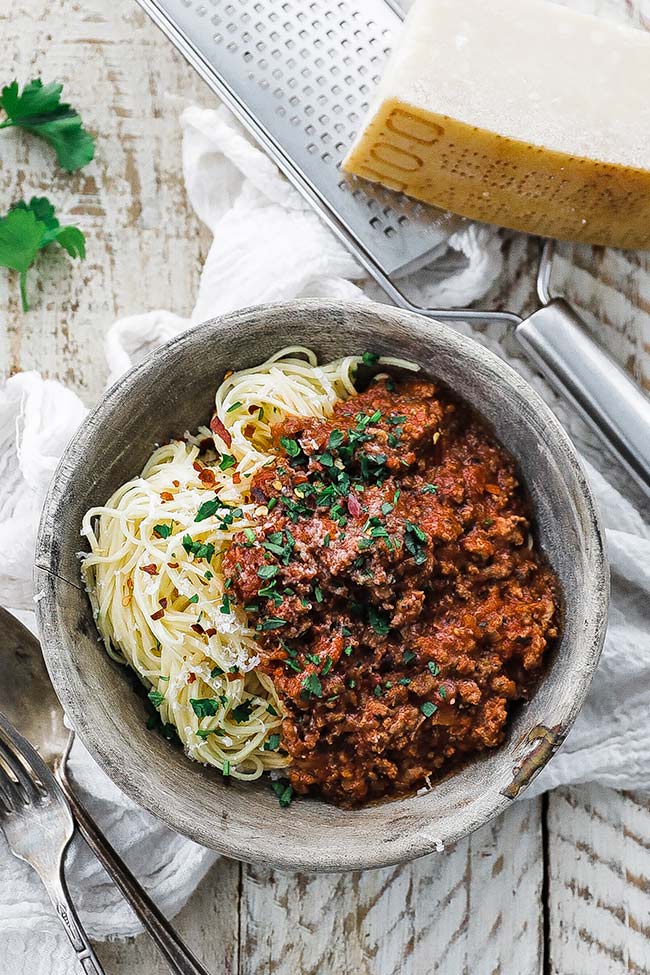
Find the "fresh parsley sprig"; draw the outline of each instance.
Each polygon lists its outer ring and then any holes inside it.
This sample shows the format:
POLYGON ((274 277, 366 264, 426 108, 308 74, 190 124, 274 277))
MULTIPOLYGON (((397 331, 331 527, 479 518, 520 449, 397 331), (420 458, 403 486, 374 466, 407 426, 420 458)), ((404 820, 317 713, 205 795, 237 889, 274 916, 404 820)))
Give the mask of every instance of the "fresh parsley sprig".
POLYGON ((23 200, 12 206, 7 215, 0 219, 0 265, 16 271, 20 274, 20 286, 23 311, 29 310, 26 287, 27 272, 34 262, 38 252, 51 244, 56 243, 60 246, 72 257, 85 258, 85 235, 75 226, 62 226, 56 217, 53 205, 44 197, 33 197, 28 204, 23 200))
POLYGON ((0 94, 0 106, 8 117, 0 123, 0 129, 17 127, 43 138, 54 148, 61 167, 71 173, 81 168, 93 159, 95 146, 93 137, 85 131, 79 114, 67 103, 61 101, 62 84, 55 83, 44 84, 38 77, 26 84, 20 92, 17 80, 3 88, 0 94))

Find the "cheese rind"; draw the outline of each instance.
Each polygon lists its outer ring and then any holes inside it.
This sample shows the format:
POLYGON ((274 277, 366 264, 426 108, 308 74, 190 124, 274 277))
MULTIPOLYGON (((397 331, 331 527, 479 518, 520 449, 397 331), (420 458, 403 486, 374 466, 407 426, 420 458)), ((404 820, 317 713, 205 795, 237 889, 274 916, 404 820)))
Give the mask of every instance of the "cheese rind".
POLYGON ((366 123, 345 161, 343 169, 464 216, 542 235, 624 247, 650 247, 650 34, 608 23, 541 0, 418 0, 405 24, 403 37, 391 57, 366 123))

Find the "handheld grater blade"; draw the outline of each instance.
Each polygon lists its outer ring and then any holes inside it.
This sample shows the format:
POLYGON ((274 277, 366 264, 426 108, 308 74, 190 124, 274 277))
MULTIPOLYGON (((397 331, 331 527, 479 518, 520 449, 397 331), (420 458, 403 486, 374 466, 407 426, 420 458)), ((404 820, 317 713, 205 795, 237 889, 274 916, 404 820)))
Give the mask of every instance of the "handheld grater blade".
POLYGON ((392 0, 139 0, 140 4, 277 163, 292 183, 305 195, 373 277, 382 284, 421 267, 447 252, 447 237, 466 222, 460 217, 428 207, 397 193, 341 173, 340 164, 355 135, 390 50, 391 38, 404 16, 392 0))

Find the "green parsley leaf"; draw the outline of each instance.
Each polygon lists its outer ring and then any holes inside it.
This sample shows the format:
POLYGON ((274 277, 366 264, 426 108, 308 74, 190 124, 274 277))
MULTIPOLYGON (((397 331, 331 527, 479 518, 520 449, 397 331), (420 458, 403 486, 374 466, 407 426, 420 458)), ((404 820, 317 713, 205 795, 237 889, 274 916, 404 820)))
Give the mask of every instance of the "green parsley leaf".
POLYGON ((247 526, 244 530, 244 534, 246 538, 248 547, 254 543, 256 539, 255 533, 253 529, 247 526))
POLYGON ((322 697, 322 685, 318 675, 314 673, 310 673, 305 678, 302 684, 303 691, 304 691, 309 695, 314 696, 319 698, 322 697))
POLYGON ((301 452, 301 448, 297 440, 285 437, 280 437, 280 443, 288 455, 293 458, 297 457, 301 452))
POLYGON ((38 252, 53 243, 57 243, 72 257, 85 258, 85 236, 79 229, 73 226, 62 227, 55 215, 54 208, 46 198, 33 197, 28 204, 23 200, 13 206, 5 217, 0 219, 0 266, 6 267, 19 273, 22 305, 23 311, 29 311, 26 288, 26 279, 27 271, 34 261, 38 252))
POLYGON ((427 665, 430 672, 433 676, 437 676, 440 672, 440 668, 435 661, 429 661, 427 665))
POLYGON ((222 776, 227 778, 230 774, 230 761, 228 760, 224 760, 222 768, 222 776))
POLYGON ((433 716, 437 712, 438 708, 434 703, 427 701, 420 706, 420 709, 423 715, 428 718, 433 716))
POLYGON ((164 699, 164 694, 163 694, 156 690, 151 690, 147 695, 152 704, 157 708, 160 706, 164 699))
POLYGON ((258 570, 257 574, 260 578, 264 579, 268 579, 272 578, 278 574, 279 568, 274 565, 262 565, 258 570))
POLYGON ((253 703, 249 698, 235 707, 231 712, 234 719, 237 723, 243 723, 249 719, 253 708, 253 703))
POLYGON ((227 454, 223 454, 219 466, 220 471, 224 471, 236 465, 236 459, 232 456, 227 454))
POLYGON ((239 401, 237 401, 228 408, 226 412, 229 413, 233 412, 242 406, 242 403, 239 401))
POLYGON ((385 635, 389 633, 390 629, 390 624, 388 615, 375 607, 369 605, 368 610, 368 620, 371 626, 378 635, 385 635))
POLYGON ((274 630, 286 625, 287 621, 283 619, 275 617, 267 617, 262 623, 257 626, 257 631, 267 631, 274 630))
POLYGON ((376 364, 379 359, 379 355, 368 351, 365 351, 362 356, 362 360, 363 364, 370 367, 376 364))
POLYGON ((403 663, 407 664, 413 661, 417 657, 416 653, 410 650, 406 650, 403 654, 403 663))
POLYGON ((437 494, 438 489, 436 485, 429 483, 427 483, 424 488, 420 489, 422 494, 437 494))
POLYGON ((93 159, 95 146, 93 137, 84 130, 80 116, 68 103, 61 102, 62 85, 55 83, 44 85, 40 79, 32 79, 20 93, 17 80, 3 88, 0 97, 0 106, 7 115, 7 119, 0 124, 0 128, 19 127, 44 139, 54 148, 60 166, 70 172, 80 169, 93 159))
POLYGON ((216 665, 212 668, 211 673, 211 678, 215 678, 223 675, 224 673, 223 669, 216 665))
POLYGON ((286 782, 286 780, 272 782, 272 786, 273 790, 278 799, 279 804, 283 809, 290 805, 293 798, 293 788, 291 784, 286 782))
POLYGON ((212 698, 202 698, 200 699, 190 699, 190 703, 195 715, 199 718, 214 716, 217 712, 220 706, 220 702, 216 699, 212 698))
POLYGON ((344 433, 340 430, 334 429, 330 434, 328 441, 328 450, 336 449, 341 445, 344 439, 344 433))
POLYGON ((169 537, 172 531, 171 526, 163 524, 159 524, 154 526, 153 531, 154 535, 160 538, 165 539, 169 537))
POLYGON ((409 686, 411 682, 411 678, 402 678, 399 680, 399 684, 403 686, 409 686))
POLYGON ((198 594, 194 594, 194 595, 190 597, 188 601, 190 604, 194 604, 198 603, 199 598, 198 594))
POLYGON ((277 751, 279 748, 281 739, 281 735, 279 733, 271 734, 263 746, 263 750, 272 751, 277 751))
MULTIPOLYGON (((218 509, 222 507, 221 500, 217 497, 214 498, 202 503, 199 508, 195 517, 195 522, 200 522, 214 515, 218 509)), ((182 543, 185 544, 185 539, 182 543)))
POLYGON ((222 736, 226 733, 220 728, 214 728, 210 729, 199 729, 196 731, 196 735, 204 740, 208 738, 208 737, 213 734, 218 736, 222 736))

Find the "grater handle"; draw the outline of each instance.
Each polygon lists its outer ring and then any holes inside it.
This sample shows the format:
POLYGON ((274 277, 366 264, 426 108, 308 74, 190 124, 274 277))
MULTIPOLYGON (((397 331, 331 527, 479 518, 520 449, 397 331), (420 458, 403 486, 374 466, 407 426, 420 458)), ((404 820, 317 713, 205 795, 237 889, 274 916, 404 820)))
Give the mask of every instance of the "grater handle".
POLYGON ((522 322, 517 328, 515 334, 525 350, 554 388, 574 405, 583 418, 614 452, 620 461, 645 492, 650 496, 650 401, 632 380, 590 336, 582 320, 564 300, 554 299, 522 322))

